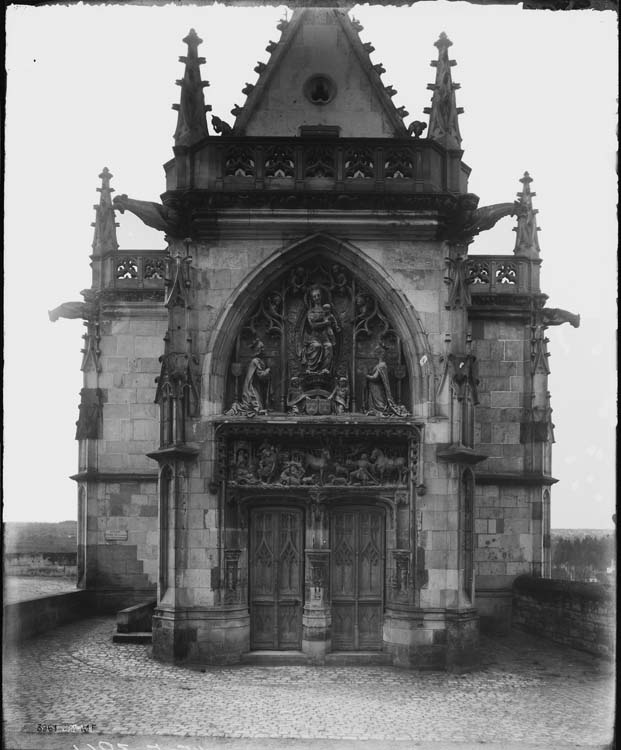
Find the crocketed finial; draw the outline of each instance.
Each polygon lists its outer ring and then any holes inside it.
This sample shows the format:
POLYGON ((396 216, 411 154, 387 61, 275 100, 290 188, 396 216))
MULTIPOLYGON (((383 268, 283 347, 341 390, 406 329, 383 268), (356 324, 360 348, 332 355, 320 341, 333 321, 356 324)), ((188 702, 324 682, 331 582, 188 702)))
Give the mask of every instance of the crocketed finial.
POLYGON ((526 171, 520 181, 523 186, 521 191, 517 193, 518 201, 522 209, 517 218, 517 226, 512 229, 516 232, 516 242, 514 250, 514 254, 521 255, 537 259, 540 254, 540 249, 538 241, 538 234, 539 230, 536 221, 537 210, 533 208, 532 199, 537 194, 530 191, 530 185, 533 181, 528 172, 526 171))
POLYGON ((209 86, 209 81, 201 81, 200 65, 205 63, 205 59, 198 56, 198 47, 202 42, 193 28, 182 41, 188 45, 187 56, 179 56, 179 61, 185 63, 184 77, 176 82, 181 88, 180 104, 171 105, 178 113, 177 127, 174 136, 175 146, 191 146, 209 135, 205 113, 211 110, 211 105, 205 105, 203 88, 209 86))
POLYGON ((95 221, 91 225, 94 229, 94 234, 92 246, 94 256, 101 256, 108 252, 117 250, 119 246, 117 240, 116 229, 119 225, 115 222, 115 218, 112 203, 111 195, 114 189, 110 187, 110 181, 113 176, 105 166, 99 176, 101 180, 101 187, 96 189, 100 194, 100 199, 99 204, 93 206, 96 213, 95 221))
POLYGON ((456 106, 455 92, 461 86, 452 82, 451 67, 457 64, 454 60, 449 60, 448 48, 453 44, 443 31, 438 40, 434 43, 438 50, 438 60, 431 62, 432 67, 436 67, 436 81, 432 84, 428 84, 427 88, 433 91, 431 107, 425 108, 424 112, 430 115, 428 134, 428 138, 439 142, 447 148, 459 149, 461 145, 461 138, 458 121, 458 115, 463 113, 463 109, 456 106))

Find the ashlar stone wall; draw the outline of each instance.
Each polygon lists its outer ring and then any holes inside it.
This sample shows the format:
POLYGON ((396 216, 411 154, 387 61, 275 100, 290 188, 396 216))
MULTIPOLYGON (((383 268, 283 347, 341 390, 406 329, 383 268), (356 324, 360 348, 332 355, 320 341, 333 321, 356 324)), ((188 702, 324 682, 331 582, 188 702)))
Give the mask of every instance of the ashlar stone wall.
POLYGON ((85 503, 86 543, 86 586, 97 593, 98 606, 112 609, 130 604, 155 593, 159 555, 157 465, 146 455, 157 447, 159 442, 159 409, 154 402, 156 378, 160 367, 158 358, 162 352, 167 318, 163 305, 135 303, 103 309, 101 317, 100 368, 98 384, 103 394, 103 416, 101 438, 80 441, 79 503, 85 503))

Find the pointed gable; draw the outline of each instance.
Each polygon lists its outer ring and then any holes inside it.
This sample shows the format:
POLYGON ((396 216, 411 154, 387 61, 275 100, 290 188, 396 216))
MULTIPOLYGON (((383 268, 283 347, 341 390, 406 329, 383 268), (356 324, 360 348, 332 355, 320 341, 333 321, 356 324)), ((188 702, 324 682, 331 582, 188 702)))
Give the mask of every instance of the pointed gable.
POLYGON ((331 129, 337 127, 342 137, 387 137, 408 135, 402 118, 380 78, 383 67, 371 63, 368 50, 370 45, 363 45, 354 25, 345 11, 332 8, 307 8, 295 11, 290 23, 281 22, 282 36, 279 42, 268 46, 271 55, 267 64, 259 63, 255 70, 260 73, 256 85, 245 87, 248 97, 244 107, 238 109, 234 130, 235 134, 251 136, 281 136, 288 137, 300 135, 302 127, 323 126, 331 129))

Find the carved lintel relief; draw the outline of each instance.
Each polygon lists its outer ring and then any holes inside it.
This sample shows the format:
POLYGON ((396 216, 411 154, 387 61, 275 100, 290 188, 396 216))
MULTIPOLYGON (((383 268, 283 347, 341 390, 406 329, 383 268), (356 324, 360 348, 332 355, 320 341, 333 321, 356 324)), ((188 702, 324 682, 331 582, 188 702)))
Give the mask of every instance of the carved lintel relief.
POLYGON ((354 278, 345 267, 328 259, 316 258, 290 269, 263 293, 239 332, 230 364, 225 411, 228 416, 252 417, 272 412, 311 416, 344 415, 354 413, 385 417, 406 417, 410 406, 409 381, 401 341, 374 295, 354 278))
POLYGON ((416 473, 416 466, 408 463, 408 443, 380 442, 374 443, 364 439, 347 441, 339 440, 311 441, 301 438, 284 441, 276 439, 236 440, 229 445, 226 476, 230 486, 273 486, 307 488, 322 486, 351 487, 406 486, 411 473, 416 473))

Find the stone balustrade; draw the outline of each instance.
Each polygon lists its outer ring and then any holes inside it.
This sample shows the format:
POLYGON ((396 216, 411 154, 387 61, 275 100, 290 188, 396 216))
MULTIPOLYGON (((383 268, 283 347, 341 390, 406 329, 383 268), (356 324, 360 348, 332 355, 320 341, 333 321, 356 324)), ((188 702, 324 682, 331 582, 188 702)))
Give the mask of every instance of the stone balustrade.
POLYGON ((540 262, 513 255, 471 255, 467 261, 467 280, 470 286, 470 292, 473 297, 492 294, 503 294, 516 295, 540 292, 539 281, 539 274, 540 262))
POLYGON ((257 138, 226 136, 211 137, 198 148, 188 153, 177 150, 175 158, 165 165, 168 190, 178 190, 189 186, 188 181, 192 180, 194 188, 213 192, 267 190, 322 190, 357 193, 376 192, 411 193, 466 192, 470 169, 461 162, 461 152, 445 150, 432 140, 411 138, 362 139, 330 137, 305 133, 301 138, 257 138))
POLYGON ((166 272, 166 250, 155 251, 151 250, 119 250, 104 257, 104 272, 103 277, 104 287, 120 289, 128 288, 137 289, 163 289, 166 272))

